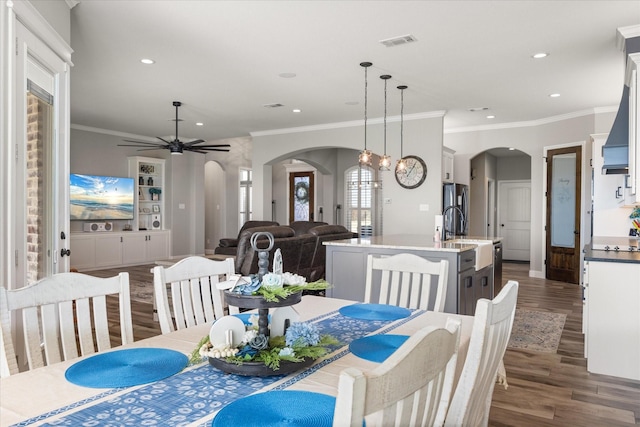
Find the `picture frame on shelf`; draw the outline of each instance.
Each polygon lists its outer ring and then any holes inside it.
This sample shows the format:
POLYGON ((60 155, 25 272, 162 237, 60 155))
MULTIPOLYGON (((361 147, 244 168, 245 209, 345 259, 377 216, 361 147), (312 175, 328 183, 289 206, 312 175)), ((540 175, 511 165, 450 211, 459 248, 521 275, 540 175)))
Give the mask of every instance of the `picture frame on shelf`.
POLYGON ((160 213, 160 206, 156 204, 155 203, 152 207, 153 214, 154 213, 160 213))

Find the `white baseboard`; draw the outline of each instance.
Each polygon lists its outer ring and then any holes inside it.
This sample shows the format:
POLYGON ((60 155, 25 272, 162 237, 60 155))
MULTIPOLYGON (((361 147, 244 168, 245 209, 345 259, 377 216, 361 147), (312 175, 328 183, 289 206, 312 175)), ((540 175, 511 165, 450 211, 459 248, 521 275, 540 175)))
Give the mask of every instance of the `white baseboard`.
POLYGON ((545 279, 546 277, 545 272, 543 271, 529 270, 529 277, 537 278, 541 279, 545 279))

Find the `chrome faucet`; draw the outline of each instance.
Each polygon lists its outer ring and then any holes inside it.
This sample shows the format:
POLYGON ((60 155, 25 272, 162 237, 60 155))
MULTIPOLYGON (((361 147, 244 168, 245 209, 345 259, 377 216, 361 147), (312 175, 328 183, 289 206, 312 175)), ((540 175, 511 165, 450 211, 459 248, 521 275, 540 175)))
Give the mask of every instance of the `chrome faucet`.
POLYGON ((462 219, 462 223, 463 229, 465 228, 466 220, 464 213, 460 207, 455 205, 450 205, 444 209, 442 213, 443 221, 441 240, 444 241, 448 240, 449 236, 450 230, 447 230, 447 214, 450 210, 455 209, 459 212, 462 219))

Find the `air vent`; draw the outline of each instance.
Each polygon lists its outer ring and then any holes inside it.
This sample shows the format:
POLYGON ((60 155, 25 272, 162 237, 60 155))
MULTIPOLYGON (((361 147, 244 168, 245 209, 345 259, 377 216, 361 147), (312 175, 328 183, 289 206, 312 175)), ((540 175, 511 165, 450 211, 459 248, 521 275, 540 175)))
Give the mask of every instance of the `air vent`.
POLYGON ((392 47, 409 43, 417 41, 417 40, 414 36, 409 34, 410 35, 406 35, 392 38, 383 40, 380 41, 380 43, 387 47, 392 47))
POLYGON ((277 108, 282 107, 285 105, 278 103, 274 103, 270 104, 264 104, 263 107, 268 108, 277 108))

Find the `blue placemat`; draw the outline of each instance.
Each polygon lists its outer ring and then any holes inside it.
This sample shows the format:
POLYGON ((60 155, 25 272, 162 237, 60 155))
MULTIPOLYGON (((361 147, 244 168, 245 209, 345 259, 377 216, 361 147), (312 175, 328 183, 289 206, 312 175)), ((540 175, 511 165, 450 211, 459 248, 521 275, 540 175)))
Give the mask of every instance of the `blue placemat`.
POLYGON ((336 398, 331 396, 314 392, 281 390, 283 391, 271 391, 248 396, 231 403, 220 410, 212 421, 212 427, 261 427, 265 426, 276 427, 280 426, 284 427, 299 426, 311 427, 324 426, 328 427, 332 426, 336 398))
POLYGON ((407 308, 389 305, 364 303, 365 304, 356 304, 343 307, 338 311, 345 316, 359 319, 370 320, 398 320, 410 316, 411 312, 407 308))
POLYGON ((360 338, 351 342, 348 349, 355 355, 366 360, 382 363, 403 344, 410 336, 404 335, 380 334, 360 338))
POLYGON ((149 383, 169 377, 181 371, 188 364, 188 357, 177 351, 159 348, 133 348, 101 353, 78 362, 67 369, 64 377, 70 382, 77 385, 94 388, 115 388, 139 385, 149 383))

